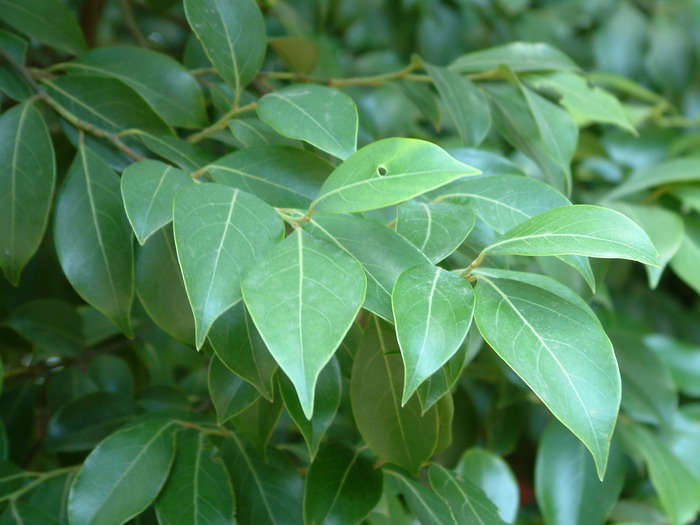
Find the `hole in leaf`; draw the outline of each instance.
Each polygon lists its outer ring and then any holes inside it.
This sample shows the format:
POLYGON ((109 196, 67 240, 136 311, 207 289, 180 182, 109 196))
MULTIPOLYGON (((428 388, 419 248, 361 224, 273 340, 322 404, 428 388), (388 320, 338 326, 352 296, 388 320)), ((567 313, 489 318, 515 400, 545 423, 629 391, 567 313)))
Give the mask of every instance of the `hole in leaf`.
POLYGON ((382 176, 386 175, 387 171, 387 169, 383 166, 379 166, 377 169, 378 174, 381 176, 382 176))

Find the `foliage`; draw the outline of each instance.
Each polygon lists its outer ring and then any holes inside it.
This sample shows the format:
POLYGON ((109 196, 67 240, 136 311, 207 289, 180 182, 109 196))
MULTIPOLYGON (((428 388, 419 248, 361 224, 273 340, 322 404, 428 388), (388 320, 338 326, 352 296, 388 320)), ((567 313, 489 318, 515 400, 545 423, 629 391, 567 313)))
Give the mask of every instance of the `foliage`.
POLYGON ((502 524, 692 523, 700 509, 700 302, 700 90, 694 65, 700 57, 698 2, 467 0, 0 0, 0 303, 3 382, 0 403, 0 522, 83 525, 229 523, 502 524))

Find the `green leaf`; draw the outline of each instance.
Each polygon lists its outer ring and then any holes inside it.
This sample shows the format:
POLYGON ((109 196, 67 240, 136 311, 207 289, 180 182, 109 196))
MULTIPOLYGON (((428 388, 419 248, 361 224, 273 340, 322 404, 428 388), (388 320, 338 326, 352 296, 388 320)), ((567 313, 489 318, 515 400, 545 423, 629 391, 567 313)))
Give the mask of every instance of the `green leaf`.
POLYGON ((4 460, 0 460, 0 495, 4 496, 12 493, 23 485, 26 478, 30 477, 30 474, 11 462, 4 460))
POLYGON ((408 81, 398 81, 395 84, 401 91, 421 112, 426 119, 430 120, 436 129, 440 129, 441 117, 440 108, 437 102, 437 98, 432 90, 426 85, 420 83, 408 81))
POLYGON ((201 184, 184 189, 176 195, 174 207, 174 229, 177 251, 185 285, 195 318, 197 348, 201 348, 209 330, 216 319, 241 299, 240 278, 247 270, 255 265, 263 254, 283 237, 284 225, 275 211, 256 197, 241 191, 217 184, 201 184))
POLYGON ((194 180, 183 171, 155 160, 145 160, 130 165, 123 173, 121 179, 121 190, 125 211, 140 244, 143 245, 150 236, 164 226, 172 221, 174 196, 179 189, 194 184, 194 180))
POLYGON ((156 419, 111 435, 91 452, 71 486, 68 508, 71 525, 93 525, 123 523, 142 512, 156 497, 167 478, 175 455, 173 422, 156 419))
POLYGON ((400 492, 404 497, 410 509, 420 521, 424 525, 459 525, 455 517, 443 499, 438 496, 435 492, 419 482, 415 481, 392 468, 388 469, 384 468, 385 476, 397 482, 400 492))
POLYGON ((203 523, 210 525, 230 525, 233 521, 235 500, 232 486, 225 467, 217 455, 217 451, 204 434, 189 430, 178 436, 177 451, 170 476, 156 502, 156 510, 159 525, 187 525, 203 523))
POLYGON ((570 58, 555 48, 547 44, 541 43, 515 42, 508 44, 470 53, 457 58, 448 68, 459 73, 471 73, 492 70, 504 65, 516 72, 545 71, 549 70, 560 71, 578 71, 578 67, 570 58))
POLYGON ((210 363, 208 374, 208 380, 209 394, 216 411, 218 424, 222 424, 247 408, 258 399, 260 395, 254 386, 229 370, 217 357, 213 356, 210 363))
POLYGON ((378 223, 354 216, 345 215, 323 214, 314 214, 309 223, 301 224, 306 229, 319 238, 329 241, 347 252, 359 261, 365 271, 367 278, 367 292, 364 307, 387 320, 393 320, 391 301, 391 292, 398 277, 405 270, 416 265, 429 264, 427 258, 409 242, 395 232, 378 223), (373 243, 368 243, 366 239, 373 239, 373 243))
POLYGON ((679 249, 683 240, 684 230, 684 224, 680 216, 673 212, 658 206, 641 206, 618 202, 610 204, 612 208, 626 215, 635 222, 640 225, 649 236, 659 254, 657 263, 659 267, 646 266, 650 288, 657 288, 664 269, 679 249))
POLYGON ((519 505, 519 487, 515 476, 506 462, 496 454, 480 448, 470 448, 465 452, 455 470, 458 475, 482 489, 486 495, 497 507, 500 518, 507 523, 513 523, 516 517, 519 505))
POLYGON ((194 318, 187 297, 178 260, 171 226, 168 225, 150 237, 144 245, 137 247, 136 262, 136 292, 140 302, 151 319, 163 330, 173 338, 188 345, 194 345, 195 335, 194 318))
POLYGON ((424 253, 431 262, 436 263, 444 259, 460 246, 469 234, 474 226, 475 218, 468 207, 449 203, 428 203, 409 201, 398 207, 397 214, 396 231, 424 253))
MULTIPOLYGON (((475 338, 468 335, 466 341, 460 346, 455 354, 448 360, 446 364, 424 381, 416 391, 421 404, 422 414, 428 410, 452 389, 459 378, 467 361, 474 357, 478 347, 470 340, 475 338)), ((477 335, 478 341, 482 338, 477 335)), ((475 333, 473 329, 470 333, 475 333)))
POLYGON ((134 385, 134 378, 127 362, 120 357, 107 354, 91 357, 89 365, 89 374, 99 389, 124 395, 129 397, 133 397, 134 385))
POLYGON ((431 485, 435 491, 447 504, 456 523, 464 524, 481 523, 492 525, 497 525, 505 523, 499 516, 497 508, 480 488, 454 474, 438 464, 432 463, 429 470, 429 477, 431 485))
POLYGON ((242 301, 225 312, 213 325, 209 333, 209 340, 218 357, 228 369, 252 384, 270 402, 273 398, 273 378, 278 366, 267 348, 242 301))
POLYGON ((474 308, 474 295, 472 286, 465 278, 434 266, 416 266, 402 273, 395 284, 392 294, 392 302, 397 334, 405 369, 402 402, 402 407, 421 384, 446 363, 455 354, 466 337, 472 320, 474 308))
POLYGON ((18 30, 50 46, 72 54, 78 54, 85 50, 87 46, 79 26, 68 6, 60 0, 0 0, 0 10, 3 15, 3 21, 18 30))
POLYGON ((247 84, 253 80, 264 60, 266 49, 266 38, 264 21, 255 0, 185 0, 184 5, 187 19, 197 37, 201 43, 207 56, 217 71, 233 90, 238 101, 247 84))
POLYGON ((279 134, 269 125, 256 118, 236 118, 228 122, 229 129, 236 139, 241 142, 245 148, 260 146, 281 145, 299 147, 302 145, 298 141, 291 139, 279 134))
MULTIPOLYGON (((21 101, 29 97, 34 93, 27 80, 11 65, 5 60, 0 65, 0 92, 4 92, 7 96, 15 100, 21 101)), ((4 30, 0 30, 0 47, 18 64, 24 66, 28 44, 24 39, 13 33, 4 30)))
POLYGON ((137 129, 156 135, 172 135, 172 130, 142 97, 120 80, 105 77, 82 75, 68 75, 59 78, 43 80, 47 93, 64 109, 79 119, 88 123, 107 133, 115 134, 128 129, 137 129))
POLYGON ((487 100, 481 89, 468 79, 460 74, 449 69, 424 63, 424 67, 430 76, 445 104, 445 109, 456 126, 462 142, 466 146, 476 147, 484 140, 491 126, 491 115, 487 100))
POLYGON ((452 148, 446 151, 454 157, 462 162, 472 165, 486 174, 483 178, 487 175, 490 177, 504 175, 513 175, 524 176, 525 174, 521 168, 517 166, 507 158, 501 155, 491 152, 483 150, 470 148, 452 148))
POLYGON ((323 185, 311 208, 336 213, 356 212, 380 208, 399 203, 441 186, 461 177, 479 174, 478 170, 456 160, 437 145, 422 140, 401 138, 391 138, 378 141, 364 147, 336 168, 323 185))
POLYGON ((0 117, 0 266, 8 280, 14 285, 18 284, 22 270, 38 248, 46 227, 56 180, 56 171, 53 146, 44 120, 31 102, 25 102, 3 113, 0 117))
POLYGON ((267 94, 260 99, 257 106, 257 112, 261 119, 284 136, 303 140, 340 159, 345 159, 356 151, 358 122, 357 109, 352 99, 341 91, 324 86, 313 84, 300 84, 286 87, 267 94))
POLYGON ((607 194, 606 199, 610 200, 619 198, 662 185, 668 185, 682 183, 693 183, 700 182, 700 157, 696 156, 671 160, 642 169, 636 172, 621 184, 615 187, 612 191, 607 194))
POLYGON ((302 507, 304 484, 298 472, 285 456, 276 450, 271 450, 269 460, 265 461, 249 445, 233 434, 222 446, 222 455, 233 482, 237 503, 236 517, 240 525, 299 525, 303 524, 302 507))
POLYGON ((59 521, 41 509, 33 506, 30 506, 12 501, 9 506, 0 517, 0 525, 61 525, 59 521))
POLYGON ((134 291, 133 239, 131 229, 123 208, 118 177, 100 158, 83 146, 78 152, 61 186, 57 200, 54 223, 54 236, 58 257, 64 273, 74 288, 85 300, 107 316, 127 335, 131 335, 130 314, 134 291))
POLYGON ((620 378, 611 343, 600 325, 589 312, 560 296, 529 283, 508 279, 479 276, 476 291, 475 321, 483 337, 502 359, 516 372, 544 403, 590 450, 596 462, 599 476, 603 477, 621 396, 620 378))
POLYGON ((216 182, 244 190, 260 198, 272 206, 287 208, 297 208, 306 209, 318 193, 324 181, 333 169, 332 165, 318 156, 300 149, 283 146, 263 146, 238 151, 221 158, 208 166, 208 172, 216 182))
POLYGON ((675 416, 672 431, 669 440, 670 447, 676 457, 680 458, 681 462, 693 473, 696 478, 700 480, 700 414, 698 411, 698 403, 693 404, 688 404, 681 408, 675 416))
POLYGON ((700 347, 696 344, 690 344, 683 340, 659 333, 655 333, 644 336, 644 343, 657 354, 669 371, 679 390, 688 396, 696 398, 700 397, 700 347))
POLYGON ((52 417, 48 424, 46 446, 48 450, 64 452, 90 451, 101 441, 137 415, 140 411, 138 405, 126 396, 109 392, 93 392, 63 405, 52 417))
POLYGON ((402 407, 400 395, 404 382, 403 366, 399 355, 399 346, 391 326, 375 318, 370 321, 355 359, 351 378, 350 393, 353 415, 360 434, 372 450, 387 461, 395 463, 416 475, 425 461, 432 456, 438 442, 438 413, 435 407, 422 415, 419 400, 414 397, 402 407))
POLYGON ((270 352, 295 386, 305 415, 310 420, 313 412, 315 384, 319 374, 339 345, 349 329, 365 298, 366 280, 359 263, 343 251, 299 229, 277 246, 274 253, 270 254, 247 273, 242 283, 245 302, 258 329, 270 352))
POLYGON ((304 504, 304 522, 309 525, 319 525, 327 523, 359 524, 376 505, 382 495, 383 479, 381 470, 374 467, 373 462, 359 451, 341 443, 330 443, 323 446, 309 468, 305 485, 304 504))
POLYGON ((539 443, 535 472, 536 493, 539 506, 547 523, 554 525, 588 525, 605 523, 621 492, 625 478, 625 466, 623 456, 615 441, 612 447, 606 476, 602 482, 597 479, 595 463, 585 452, 583 445, 566 429, 554 420, 547 427, 539 443))
POLYGON ((624 425, 624 437, 642 457, 647 465, 649 477, 659 497, 662 506, 673 525, 685 524, 694 520, 697 513, 700 509, 700 500, 697 496, 700 492, 700 482, 677 456, 676 457, 666 444, 644 427, 634 424, 624 425))
POLYGON ((313 39, 291 36, 284 36, 269 39, 268 44, 282 60, 289 70, 296 73, 308 74, 312 72, 318 63, 320 56, 319 50, 313 39))
POLYGON ((585 78, 577 74, 569 72, 557 72, 546 75, 527 76, 526 81, 537 89, 547 92, 553 92, 561 97, 560 102, 574 118, 578 122, 586 123, 590 121, 603 123, 614 124, 635 134, 635 129, 629 121, 618 99, 606 91, 598 87, 589 85, 585 78))
POLYGON ((684 219, 685 225, 685 233, 680 247, 671 260, 670 265, 674 272, 687 284, 697 292, 700 293, 700 276, 697 271, 700 260, 700 221, 692 217, 688 217, 684 219))
POLYGON ((280 391, 287 411, 303 435, 307 445, 311 460, 315 457, 322 439, 326 432, 332 424, 340 405, 342 384, 339 366, 336 359, 331 359, 319 375, 316 387, 316 397, 313 410, 314 415, 310 420, 306 418, 292 383, 285 375, 278 376, 280 391))
POLYGON ((195 77, 179 63, 167 55, 143 48, 126 46, 113 46, 95 49, 81 55, 71 62, 61 65, 68 73, 112 78, 120 80, 133 89, 147 101, 165 122, 175 127, 192 128, 203 127, 207 125, 203 94, 195 77))
POLYGON ((196 145, 179 138, 165 135, 153 135, 145 133, 140 133, 139 136, 145 145, 149 150, 186 171, 191 173, 206 165, 213 161, 216 157, 212 154, 196 145))
POLYGON ((246 438, 249 442, 253 444, 260 454, 267 457, 268 452, 267 447, 281 414, 283 406, 281 397, 278 392, 274 397, 274 401, 269 401, 261 396, 247 408, 230 419, 238 433, 246 438))
POLYGON ((545 255, 574 254, 593 257, 629 259, 656 266, 658 254, 647 234, 635 223, 622 214, 610 209, 588 205, 571 205, 552 209, 531 218, 505 233, 497 242, 485 248, 484 252, 492 254, 545 255))
POLYGON ((80 355, 85 345, 82 334, 82 321, 77 311, 73 305, 57 299, 39 299, 22 305, 14 310, 3 323, 22 335, 25 339, 55 355, 66 357, 76 357, 80 355))

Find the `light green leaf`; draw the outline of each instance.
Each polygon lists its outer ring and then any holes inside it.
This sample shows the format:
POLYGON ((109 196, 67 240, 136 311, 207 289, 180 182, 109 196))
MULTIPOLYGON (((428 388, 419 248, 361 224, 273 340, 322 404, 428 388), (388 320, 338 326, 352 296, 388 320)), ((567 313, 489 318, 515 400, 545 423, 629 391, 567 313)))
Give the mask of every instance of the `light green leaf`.
POLYGON ((176 195, 174 207, 174 227, 176 246, 185 285, 195 318, 197 348, 201 348, 209 330, 216 319, 241 299, 240 278, 249 268, 253 267, 263 254, 283 237, 284 225, 275 211, 255 196, 217 184, 202 184, 183 189, 176 195))
POLYGON ((688 217, 684 219, 685 225, 685 233, 680 247, 671 260, 670 265, 674 272, 687 284, 697 292, 700 293, 700 275, 698 272, 698 264, 700 264, 700 221, 692 217, 688 217))
POLYGON ((209 394, 216 411, 218 424, 222 424, 252 405, 260 396, 256 388, 251 384, 229 370, 216 356, 212 356, 208 372, 208 382, 209 394))
POLYGON ((700 182, 700 157, 686 157, 667 161, 638 171, 631 176, 621 184, 615 187, 611 192, 607 194, 606 199, 611 200, 616 199, 658 186, 682 183, 691 183, 700 182))
POLYGON ((456 126, 464 146, 476 147, 483 141, 491 126, 491 115, 487 100, 480 88, 467 78, 452 70, 424 63, 426 69, 445 104, 447 112, 456 126))
POLYGON ((558 295, 529 283, 480 275, 476 289, 475 319, 481 333, 492 348, 528 385, 552 412, 560 420, 581 439, 594 456, 600 478, 604 474, 612 435, 619 407, 621 394, 620 378, 611 343, 599 323, 586 311, 558 295))
POLYGON ((143 48, 126 46, 112 46, 95 49, 81 55, 74 60, 61 66, 70 73, 113 78, 120 80, 140 94, 166 122, 175 127, 192 128, 205 127, 207 123, 203 94, 195 77, 177 61, 167 55, 143 48))
POLYGON ((328 241, 343 249, 358 260, 365 271, 367 278, 367 292, 364 307, 387 320, 393 320, 391 301, 391 292, 398 277, 404 270, 416 265, 429 264, 428 259, 408 241, 393 231, 378 223, 354 216, 317 213, 308 222, 301 225, 315 236, 328 241), (373 239, 373 243, 368 243, 366 239, 373 239))
POLYGON ((0 267, 9 281, 14 285, 18 285, 22 269, 38 249, 46 227, 55 185, 56 171, 53 146, 44 120, 31 102, 25 102, 3 113, 0 117, 0 267))
POLYGON ((673 212, 658 206, 639 206, 615 201, 610 207, 626 215, 642 227, 653 243, 659 254, 658 267, 644 266, 647 272, 650 288, 656 288, 666 266, 680 248, 684 234, 684 224, 680 216, 673 212))
POLYGON ((80 28, 69 7, 60 0, 0 0, 0 10, 4 22, 21 32, 51 46, 72 54, 79 54, 87 48, 86 44, 80 28))
POLYGON ((421 112, 424 117, 430 121, 436 129, 440 129, 441 117, 440 107, 437 102, 437 98, 433 91, 426 85, 420 83, 408 81, 398 81, 395 84, 400 90, 421 112))
POLYGON ((316 387, 316 395, 313 411, 314 415, 310 420, 306 418, 293 384, 286 375, 278 375, 279 387, 287 411, 301 432, 306 442, 311 460, 313 461, 324 435, 333 422, 340 405, 342 384, 339 366, 336 359, 331 359, 319 375, 316 387))
POLYGON ((168 225, 150 237, 144 245, 137 247, 136 260, 136 292, 141 304, 150 317, 158 326, 172 337, 188 345, 194 345, 195 335, 194 318, 187 297, 178 260, 173 236, 172 227, 168 225))
POLYGON ((699 405, 695 403, 693 404, 687 404, 678 411, 674 418, 673 426, 669 440, 669 444, 672 451, 695 477, 700 481, 700 412, 698 409, 699 405))
POLYGON ((526 81, 537 89, 555 93, 561 97, 560 102, 574 118, 578 122, 588 123, 589 121, 614 124, 635 134, 635 129, 629 121, 618 99, 606 91, 598 87, 589 85, 585 78, 577 74, 569 72, 557 72, 544 75, 527 76, 526 81))
POLYGON ((412 475, 416 475, 425 461, 433 454, 438 443, 438 412, 436 406, 421 415, 421 407, 417 398, 412 399, 402 407, 400 394, 404 381, 403 365, 399 356, 399 346, 392 327, 374 317, 366 329, 364 338, 355 358, 350 385, 350 395, 354 419, 361 435, 370 448, 381 457, 408 470, 412 475))
POLYGON ((303 140, 340 159, 345 159, 356 151, 358 120, 357 109, 352 99, 343 92, 324 86, 313 84, 300 84, 286 87, 265 95, 258 101, 257 112, 261 119, 284 136, 303 140))
POLYGON ((78 152, 60 189, 56 206, 54 224, 54 236, 58 258, 65 275, 78 293, 89 303, 106 315, 127 335, 131 335, 130 314, 134 291, 133 235, 122 204, 117 175, 98 157, 83 146, 78 152))
POLYGON ((474 293, 471 285, 465 278, 434 266, 418 266, 405 271, 399 276, 392 293, 392 302, 397 334, 405 369, 402 402, 402 407, 421 384, 447 362, 457 351, 464 340, 471 324, 474 307, 474 293))
POLYGON ((237 101, 248 83, 253 80, 264 60, 266 49, 266 37, 264 21, 256 2, 252 0, 185 0, 184 5, 187 19, 197 37, 201 43, 207 56, 220 75, 233 90, 237 101))
POLYGON ((217 456, 218 451, 212 445, 204 434, 189 429, 178 437, 177 452, 172 468, 172 472, 157 500, 155 505, 159 525, 188 525, 204 523, 208 525, 228 525, 233 523, 234 509, 235 504, 232 485, 224 465, 217 456))
POLYGON ((535 472, 536 493, 539 506, 547 523, 554 525, 593 525, 605 523, 620 494, 625 478, 625 466, 623 456, 615 441, 612 446, 607 473, 602 483, 597 477, 595 463, 585 452, 583 445, 565 428, 553 420, 547 427, 539 443, 535 472))
POLYGON ((426 255, 431 262, 436 263, 444 259, 460 246, 472 230, 475 221, 474 216, 466 206, 448 203, 428 203, 409 201, 398 207, 397 214, 396 231, 408 240, 426 255))
POLYGON ((385 468, 384 471, 386 476, 397 484, 399 492, 403 495, 410 509, 420 521, 421 525, 459 525, 455 517, 443 499, 438 496, 435 492, 419 482, 414 480, 392 468, 385 468))
POLYGON ((125 522, 145 509, 156 497, 166 480, 175 455, 173 422, 155 419, 111 435, 89 454, 83 466, 71 485, 68 508, 71 525, 111 525, 125 522))
MULTIPOLYGON (((444 396, 448 394, 458 380, 468 360, 472 359, 478 349, 470 339, 474 339, 468 335, 466 341, 460 346, 455 354, 449 359, 445 365, 423 382, 416 392, 421 404, 422 414, 428 410, 444 396)), ((479 341, 481 338, 473 328, 471 333, 476 333, 479 341)))
POLYGON ((273 378, 278 366, 268 350, 242 301, 228 310, 217 319, 209 333, 209 340, 218 357, 230 370, 255 386, 260 393, 270 402, 273 398, 273 378))
POLYGON ((514 42, 512 43, 467 54, 458 58, 448 67, 452 70, 461 73, 471 73, 492 70, 504 65, 516 72, 546 71, 548 70, 575 71, 580 68, 567 56, 555 48, 547 44, 541 43, 514 42))
POLYGON ((378 141, 366 146, 336 168, 323 185, 319 194, 310 208, 336 213, 356 212, 380 208, 399 203, 441 186, 461 177, 479 174, 479 170, 457 161, 437 145, 422 140, 401 138, 391 138, 378 141))
POLYGON ((222 456, 232 479, 237 502, 236 509, 236 517, 240 525, 299 525, 303 524, 302 513, 302 505, 304 489, 304 483, 297 470, 284 455, 276 450, 271 450, 269 459, 267 462, 239 437, 234 434, 222 445, 222 456))
POLYGON ((499 456, 484 449, 474 447, 467 450, 460 460, 455 470, 458 475, 482 489, 486 495, 498 509, 498 513, 502 520, 508 523, 512 523, 516 517, 519 505, 519 488, 517 480, 507 463, 499 456))
POLYGON ((258 329, 270 352, 295 386, 305 415, 310 420, 313 413, 315 385, 319 374, 340 344, 364 301, 366 286, 366 279, 358 262, 343 251, 298 229, 247 273, 242 283, 245 302, 258 329))
POLYGON ((256 118, 237 118, 232 120, 228 124, 229 128, 234 137, 246 148, 259 146, 282 145, 292 146, 297 148, 301 146, 300 142, 286 137, 278 133, 269 125, 256 118))
POLYGON ((700 398, 700 345, 695 344, 660 333, 653 333, 644 337, 644 343, 658 355, 670 372, 675 384, 681 392, 691 397, 700 398))
POLYGON ((640 425, 634 424, 624 425, 624 437, 643 458, 647 466, 650 479, 659 497, 661 504, 673 525, 680 525, 693 521, 700 509, 700 500, 697 496, 700 492, 700 481, 673 453, 668 446, 648 430, 640 425))
POLYGON ((574 254, 593 257, 629 259, 656 266, 658 255, 651 241, 645 232, 631 220, 622 214, 610 209, 588 205, 571 205, 552 209, 531 218, 505 233, 497 242, 485 248, 483 252, 491 254, 554 255, 574 254))
POLYGON ((429 477, 431 485, 435 491, 447 504, 456 523, 465 524, 473 523, 478 524, 498 525, 506 523, 499 517, 497 509, 480 488, 449 471, 436 463, 431 463, 429 471, 429 477))
POLYGON ((324 181, 334 168, 331 164, 310 152, 286 146, 262 146, 238 151, 221 158, 208 166, 208 172, 216 182, 241 189, 257 196, 272 206, 287 208, 297 208, 306 209, 318 193, 324 181))
POLYGON ((137 129, 156 135, 172 135, 172 130, 140 95, 120 80, 105 77, 81 75, 68 75, 59 78, 43 81, 49 95, 62 107, 76 117, 94 126, 107 133, 117 133, 129 129, 137 129))
POLYGON ((484 173, 484 177, 488 176, 507 175, 513 175, 524 176, 525 174, 521 168, 517 166, 507 158, 501 155, 491 152, 483 150, 471 148, 451 148, 446 151, 456 159, 473 166, 480 170, 484 173))
POLYGON ((194 184, 194 180, 183 171, 155 160, 143 160, 129 166, 123 173, 121 179, 121 190, 125 211, 138 240, 141 245, 155 232, 172 221, 174 196, 179 189, 194 184))
POLYGON ((180 138, 164 135, 154 135, 143 133, 138 135, 149 150, 186 171, 191 173, 215 160, 215 156, 198 146, 180 138))
POLYGON ((696 186, 686 185, 687 186, 673 187, 668 192, 682 203, 683 211, 693 210, 696 211, 700 211, 700 187, 696 186))
POLYGON ((383 483, 382 471, 374 467, 373 462, 360 452, 341 443, 330 443, 323 446, 309 468, 306 480, 304 499, 304 519, 307 524, 337 523, 346 525, 359 524, 376 505, 382 495, 383 483))

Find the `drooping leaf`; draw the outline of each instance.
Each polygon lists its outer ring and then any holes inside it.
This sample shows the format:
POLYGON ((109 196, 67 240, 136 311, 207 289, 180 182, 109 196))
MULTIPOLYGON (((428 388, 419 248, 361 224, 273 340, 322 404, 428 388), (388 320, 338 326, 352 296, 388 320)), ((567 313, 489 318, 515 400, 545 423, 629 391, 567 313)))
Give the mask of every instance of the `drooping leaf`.
POLYGON ((69 73, 114 78, 120 80, 133 89, 146 100, 167 123, 175 127, 193 128, 202 127, 207 124, 203 95, 195 77, 177 61, 166 55, 144 48, 125 46, 110 46, 92 50, 63 65, 69 73))
POLYGON ((346 251, 360 262, 367 276, 367 293, 363 307, 388 320, 393 320, 391 301, 391 292, 398 277, 404 270, 416 265, 429 264, 428 259, 409 242, 395 232, 375 222, 349 215, 319 214, 314 215, 310 221, 302 226, 316 236, 332 243, 346 251), (375 239, 374 243, 367 243, 367 239, 375 239))
POLYGON ((437 103, 437 98, 433 91, 427 86, 418 83, 407 81, 400 81, 395 84, 407 98, 420 110, 424 117, 432 122, 436 129, 440 129, 441 115, 440 109, 437 103))
POLYGON ((445 108, 456 126, 464 146, 476 147, 483 141, 491 126, 491 115, 487 100, 481 89, 464 76, 452 70, 446 68, 425 64, 425 68, 432 79, 440 95, 445 103, 445 108))
POLYGON ((563 297, 543 288, 511 278, 498 278, 479 276, 476 291, 475 319, 481 333, 492 348, 528 385, 554 414, 580 439, 593 454, 600 478, 604 474, 612 435, 619 407, 621 393, 620 378, 611 343, 597 320, 593 320, 590 313, 563 297))
POLYGON ((578 70, 577 65, 567 56, 552 46, 542 43, 515 42, 508 44, 470 53, 458 58, 448 67, 452 70, 461 73, 468 73, 492 70, 504 65, 516 72, 545 71, 549 70, 560 71, 578 70))
POLYGON ((607 194, 606 198, 610 200, 616 199, 662 185, 681 183, 694 183, 700 181, 700 157, 687 157, 671 160, 647 167, 636 172, 621 184, 615 187, 612 191, 607 194))
POLYGON ((46 227, 55 185, 56 171, 53 148, 46 124, 32 102, 25 102, 3 113, 0 117, 0 265, 6 277, 12 284, 17 285, 23 268, 38 248, 46 227))
POLYGON ((268 454, 268 445, 283 408, 283 404, 279 391, 273 394, 273 401, 269 401, 261 396, 256 399, 252 404, 245 409, 234 416, 230 420, 238 434, 246 438, 255 448, 261 455, 267 458, 268 454))
POLYGON ((239 283, 242 275, 257 262, 264 253, 283 237, 284 225, 274 210, 256 197, 236 189, 216 184, 203 184, 186 188, 176 195, 174 207, 174 230, 176 246, 187 294, 193 309, 195 320, 197 348, 201 348, 209 330, 218 317, 242 298, 239 283))
POLYGON ((261 396, 254 386, 229 370, 217 357, 213 356, 210 363, 208 374, 208 380, 209 394, 216 411, 218 423, 222 424, 247 408, 261 396))
POLYGON ((303 140, 340 159, 346 159, 356 151, 358 120, 357 109, 352 99, 341 91, 316 84, 298 84, 279 89, 262 97, 258 103, 257 112, 261 119, 284 136, 303 140))
POLYGON ((176 137, 165 135, 154 135, 146 133, 138 135, 149 150, 182 169, 188 172, 193 172, 215 160, 215 156, 197 145, 176 137))
POLYGON ((391 468, 385 468, 384 471, 386 476, 397 484, 399 492, 403 495, 411 510, 423 525, 457 525, 458 523, 445 501, 432 490, 421 483, 412 479, 395 469, 391 468))
POLYGON ((397 334, 405 369, 402 402, 403 406, 420 385, 441 367, 456 353, 466 336, 472 321, 474 306, 474 295, 472 285, 463 277, 435 266, 416 266, 402 273, 399 277, 392 292, 392 303, 397 334))
POLYGON ((267 462, 239 437, 233 435, 222 445, 222 456, 232 478, 236 500, 236 518, 241 525, 299 525, 303 524, 302 507, 304 484, 297 471, 285 456, 272 449, 267 462))
POLYGON ((262 146, 238 151, 221 158, 208 166, 208 172, 216 182, 244 190, 260 198, 272 206, 288 208, 307 208, 317 194, 324 181, 333 169, 332 165, 318 156, 303 150, 286 146, 262 146))
POLYGON ((264 22, 255 0, 186 0, 184 4, 186 16, 195 34, 201 43, 207 56, 220 75, 234 91, 237 100, 240 97, 244 88, 256 75, 264 60, 266 48, 266 38, 264 22))
POLYGON ((78 24, 67 5, 59 0, 0 0, 0 11, 3 17, 3 21, 18 30, 40 41, 69 53, 78 54, 87 48, 85 40, 78 24))
POLYGON ((113 434, 91 452, 72 484, 69 497, 68 509, 71 525, 108 525, 125 522, 145 509, 156 497, 167 478, 175 455, 173 422, 155 419, 113 434))
POLYGON ((98 157, 86 148, 81 146, 60 189, 55 210, 54 233, 57 254, 64 273, 75 289, 85 300, 107 316, 127 335, 131 334, 130 314, 134 291, 133 237, 122 203, 117 175, 98 157))
POLYGON ((606 475, 602 482, 597 478, 595 463, 585 452, 584 446, 566 429, 554 420, 546 428, 538 447, 535 475, 536 491, 538 503, 547 523, 554 525, 603 525, 620 495, 625 478, 625 470, 624 459, 617 443, 613 443, 606 475))
POLYGON ((371 460, 360 452, 341 443, 330 443, 321 447, 307 474, 304 499, 304 522, 310 525, 320 525, 326 523, 359 524, 375 506, 382 495, 383 479, 381 470, 374 467, 371 460))
POLYGON ((209 340, 218 357, 230 370, 255 386, 260 393, 270 402, 273 398, 273 378, 278 366, 266 346, 252 320, 243 302, 239 302, 223 314, 214 324, 209 333, 209 340))
POLYGON ((232 524, 235 504, 233 490, 225 467, 217 455, 217 451, 205 435, 192 430, 187 430, 178 437, 176 455, 172 468, 172 472, 159 495, 155 505, 159 524, 164 525, 188 525, 204 523, 211 525, 227 525, 232 524))
MULTIPOLYGON (((422 413, 424 413, 428 410, 444 396, 449 393, 459 378, 467 361, 474 357, 475 353, 475 349, 474 345, 470 340, 469 334, 467 340, 459 347, 457 351, 442 367, 423 382, 416 391, 418 399, 420 400, 422 413)), ((469 333, 475 333, 474 329, 469 333)))
POLYGON ((172 130, 142 97, 120 80, 106 77, 79 75, 67 75, 59 78, 43 81, 47 92, 60 106, 75 116, 107 133, 117 133, 129 129, 137 129, 156 135, 172 135, 172 130))
POLYGON ((139 242, 142 246, 150 236, 165 225, 172 221, 174 196, 179 189, 194 184, 193 179, 183 171, 155 160, 145 160, 130 165, 123 173, 121 179, 121 190, 125 211, 139 242))
POLYGON ((479 171, 454 159, 438 146, 422 140, 401 138, 391 138, 378 141, 364 147, 336 168, 323 185, 311 208, 336 213, 356 212, 389 206, 409 199, 459 178, 480 173, 479 171))
POLYGON ((316 395, 313 411, 314 415, 311 419, 307 419, 295 391, 294 386, 286 375, 281 374, 278 378, 280 390, 287 411, 303 435, 307 445, 311 460, 315 457, 322 439, 334 420, 340 404, 342 387, 340 371, 337 360, 331 359, 319 375, 316 387, 316 395))
POLYGON ((404 381, 398 342, 391 327, 377 318, 373 318, 367 328, 361 346, 356 355, 351 378, 350 394, 354 418, 361 435, 372 450, 387 461, 395 463, 416 475, 422 465, 433 453, 438 443, 438 410, 434 407, 422 415, 419 400, 414 397, 402 407, 400 394, 404 381))
POLYGON ((426 255, 431 262, 436 263, 442 260, 452 253, 462 243, 472 230, 475 219, 470 209, 465 206, 448 203, 428 203, 409 201, 398 207, 397 214, 396 231, 408 240, 426 255))
POLYGON ((314 403, 314 389, 318 375, 329 360, 344 337, 364 301, 366 286, 365 275, 357 261, 335 246, 298 229, 284 241, 245 276, 242 285, 245 302, 258 329, 270 352, 296 388, 304 413, 309 420, 312 416, 314 403))
POLYGON ((531 218, 505 233, 497 242, 486 248, 485 252, 493 254, 542 255, 554 255, 575 254, 593 257, 630 259, 654 266, 657 266, 657 252, 647 234, 635 223, 620 213, 606 208, 588 205, 571 205, 552 209, 531 218))

